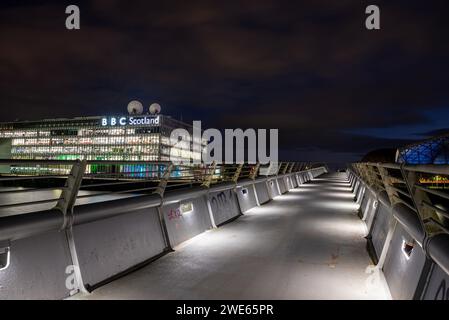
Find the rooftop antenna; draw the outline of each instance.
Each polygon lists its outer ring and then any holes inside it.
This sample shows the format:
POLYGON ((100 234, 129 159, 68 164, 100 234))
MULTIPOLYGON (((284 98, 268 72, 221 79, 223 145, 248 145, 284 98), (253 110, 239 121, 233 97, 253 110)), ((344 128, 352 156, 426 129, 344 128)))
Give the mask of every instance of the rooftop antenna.
POLYGON ((132 115, 138 115, 143 113, 143 106, 141 102, 136 100, 132 100, 134 101, 129 102, 127 108, 129 114, 132 115))
POLYGON ((158 103, 154 103, 150 105, 149 110, 150 114, 152 115, 156 114, 160 114, 161 112, 161 107, 158 103))

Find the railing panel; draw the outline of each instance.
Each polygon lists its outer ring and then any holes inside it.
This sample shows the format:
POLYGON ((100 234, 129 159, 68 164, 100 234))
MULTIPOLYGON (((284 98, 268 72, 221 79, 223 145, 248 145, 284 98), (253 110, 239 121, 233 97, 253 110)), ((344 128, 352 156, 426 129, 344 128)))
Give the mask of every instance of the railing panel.
POLYGON ((236 191, 237 196, 239 205, 242 213, 244 213, 249 210, 257 206, 257 202, 255 193, 254 189, 251 184, 247 186, 241 188, 237 188, 236 191))
POLYGON ((426 256, 421 247, 414 242, 414 239, 399 223, 395 229, 383 268, 384 273, 393 299, 400 300, 409 300, 415 298, 421 278, 426 262, 426 256))
POLYGON ((241 214, 236 194, 233 188, 231 189, 209 193, 208 196, 215 223, 218 226, 240 215, 241 214))
POLYGON ((9 266, 5 269, 0 271, 0 300, 19 299, 47 299, 64 298, 70 295, 71 288, 76 290, 76 284, 72 288, 73 272, 72 261, 70 255, 68 244, 65 233, 57 230, 43 233, 29 237, 11 241, 10 248, 10 261, 9 266))
POLYGON ((86 288, 93 287, 106 280, 121 273, 134 266, 144 262, 162 253, 167 249, 165 245, 161 226, 158 217, 158 213, 156 208, 145 208, 143 209, 131 210, 124 214, 115 216, 111 218, 99 220, 74 226, 72 231, 83 282, 86 288))
POLYGON ((202 197, 189 198, 176 203, 165 205, 161 208, 166 223, 168 235, 171 245, 174 247, 213 227, 209 214, 207 203, 205 196, 200 196, 202 197))
POLYGON ((266 181, 262 181, 264 182, 256 182, 255 185, 256 190, 259 202, 259 204, 263 204, 270 201, 270 197, 269 192, 266 181))

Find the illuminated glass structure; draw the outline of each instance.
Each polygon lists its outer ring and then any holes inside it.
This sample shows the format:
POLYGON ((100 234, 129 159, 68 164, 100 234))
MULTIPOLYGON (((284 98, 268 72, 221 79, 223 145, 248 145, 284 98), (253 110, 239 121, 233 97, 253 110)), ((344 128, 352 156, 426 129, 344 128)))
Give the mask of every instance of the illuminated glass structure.
MULTIPOLYGON (((82 117, 70 119, 50 119, 39 121, 32 121, 0 123, 0 158, 4 159, 57 160, 67 160, 84 159, 88 160, 141 161, 143 165, 122 165, 100 169, 101 165, 88 165, 87 173, 95 173, 99 171, 130 172, 154 172, 153 164, 145 164, 146 161, 169 161, 172 154, 172 160, 189 162, 193 159, 201 159, 201 152, 194 152, 193 144, 199 143, 201 147, 205 145, 201 141, 183 142, 177 143, 175 147, 170 145, 170 134, 174 128, 182 128, 192 133, 192 126, 167 116, 156 114, 158 115, 147 115, 104 117, 82 117)), ((13 166, 8 169, 12 173, 27 173, 37 168, 24 166, 13 166)), ((66 172, 67 168, 47 166, 38 168, 53 173, 60 171, 66 172)))
POLYGON ((417 143, 410 145, 398 150, 397 157, 396 161, 400 163, 415 164, 449 164, 449 135, 442 135, 444 136, 439 136, 417 143))

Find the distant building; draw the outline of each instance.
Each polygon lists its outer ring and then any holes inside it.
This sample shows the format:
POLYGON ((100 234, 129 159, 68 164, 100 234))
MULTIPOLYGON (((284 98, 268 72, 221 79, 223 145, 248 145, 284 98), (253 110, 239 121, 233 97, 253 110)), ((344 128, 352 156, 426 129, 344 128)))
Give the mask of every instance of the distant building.
MULTIPOLYGON (((188 124, 160 114, 81 117, 70 119, 49 119, 38 121, 31 121, 0 123, 0 159, 65 160, 85 159, 90 160, 145 161, 169 161, 172 153, 172 159, 189 163, 191 159, 201 159, 201 152, 194 153, 191 144, 182 143, 174 147, 170 145, 170 133, 175 128, 182 128, 192 132, 192 126, 188 124)), ((154 165, 142 163, 137 165, 121 165, 113 166, 89 165, 86 173, 94 173, 106 171, 121 172, 154 172, 154 165)), ((44 167, 28 166, 21 165, 2 168, 3 173, 22 174, 31 174, 38 169, 41 174, 45 172, 50 174, 67 173, 69 167, 48 165, 44 167)), ((191 142, 205 145, 200 141, 191 142)))
POLYGON ((398 149, 396 156, 396 162, 400 163, 415 164, 449 164, 449 133, 444 135, 438 136, 419 142, 406 146, 402 148, 398 149))

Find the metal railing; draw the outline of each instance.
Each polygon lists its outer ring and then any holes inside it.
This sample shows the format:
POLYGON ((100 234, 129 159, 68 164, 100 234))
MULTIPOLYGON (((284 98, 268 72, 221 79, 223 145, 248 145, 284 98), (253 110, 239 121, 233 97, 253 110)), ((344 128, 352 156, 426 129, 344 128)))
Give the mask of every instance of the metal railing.
POLYGON ((443 181, 447 181, 449 187, 449 166, 445 165, 412 165, 393 163, 356 163, 351 166, 352 172, 365 182, 366 186, 376 193, 386 191, 390 202, 392 206, 398 203, 402 203, 412 210, 417 213, 420 218, 427 236, 429 237, 439 233, 445 233, 449 234, 449 190, 443 181), (435 180, 440 182, 437 184, 428 183, 435 180))
MULTIPOLYGON (((310 177, 324 173, 328 169, 319 164, 308 164, 307 169, 294 172, 295 164, 291 162, 278 166, 288 172, 290 167, 292 172, 288 173, 269 176, 262 176, 258 174, 260 166, 256 164, 227 165, 189 166, 185 168, 190 174, 179 178, 171 176, 174 165, 166 162, 165 172, 156 180, 143 178, 138 180, 117 179, 113 181, 103 181, 89 185, 86 181, 92 182, 92 177, 84 175, 88 161, 75 161, 72 165, 71 172, 66 176, 64 186, 44 189, 61 191, 59 196, 37 201, 21 201, 17 203, 0 203, 0 210, 11 210, 11 207, 24 206, 35 206, 45 203, 50 205, 46 208, 22 214, 0 214, 0 241, 12 241, 55 230, 71 230, 73 226, 125 214, 130 211, 143 209, 158 208, 158 212, 162 206, 198 197, 207 196, 208 193, 237 188, 259 183, 266 183, 270 180, 282 178, 298 174, 310 177), (115 198, 89 203, 76 203, 86 198, 123 193, 133 193, 133 198, 121 199, 115 198), (99 192, 84 194, 82 192, 95 186, 107 189, 99 192), (186 176, 194 178, 186 181, 186 176), (119 190, 110 191, 118 186, 119 190), (167 194, 168 189, 174 189, 167 194)), ((12 195, 31 192, 30 189, 5 191, 12 195)), ((160 215, 161 225, 164 226, 164 220, 160 215)), ((302 167, 296 165, 297 171, 302 167)), ((40 188, 34 188, 35 192, 40 188)))
MULTIPOLYGON (((53 187, 35 187, 0 190, 0 217, 11 208, 46 204, 50 206, 59 201, 68 193, 73 197, 74 204, 81 199, 90 199, 104 196, 134 194, 141 195, 152 194, 164 183, 164 191, 197 186, 209 187, 221 183, 236 183, 246 180, 254 180, 261 177, 259 164, 212 164, 208 165, 180 164, 175 164, 165 161, 120 161, 88 160, 81 161, 77 160, 0 160, 0 165, 7 166, 23 166, 43 168, 42 172, 48 172, 45 168, 58 166, 71 169, 67 174, 37 174, 35 170, 31 175, 0 174, 0 185, 7 183, 19 183, 30 182, 34 184, 57 185, 53 187), (29 193, 47 191, 53 194, 49 197, 37 200, 14 201, 14 195, 29 193), (76 189, 68 183, 73 176, 73 169, 81 166, 82 170, 78 174, 79 184, 76 189), (1 200, 4 195, 8 196, 9 201, 1 200), (92 173, 92 168, 97 169, 92 173)), ((282 162, 268 165, 277 169, 268 176, 305 171, 322 166, 321 164, 298 162, 282 162)))

